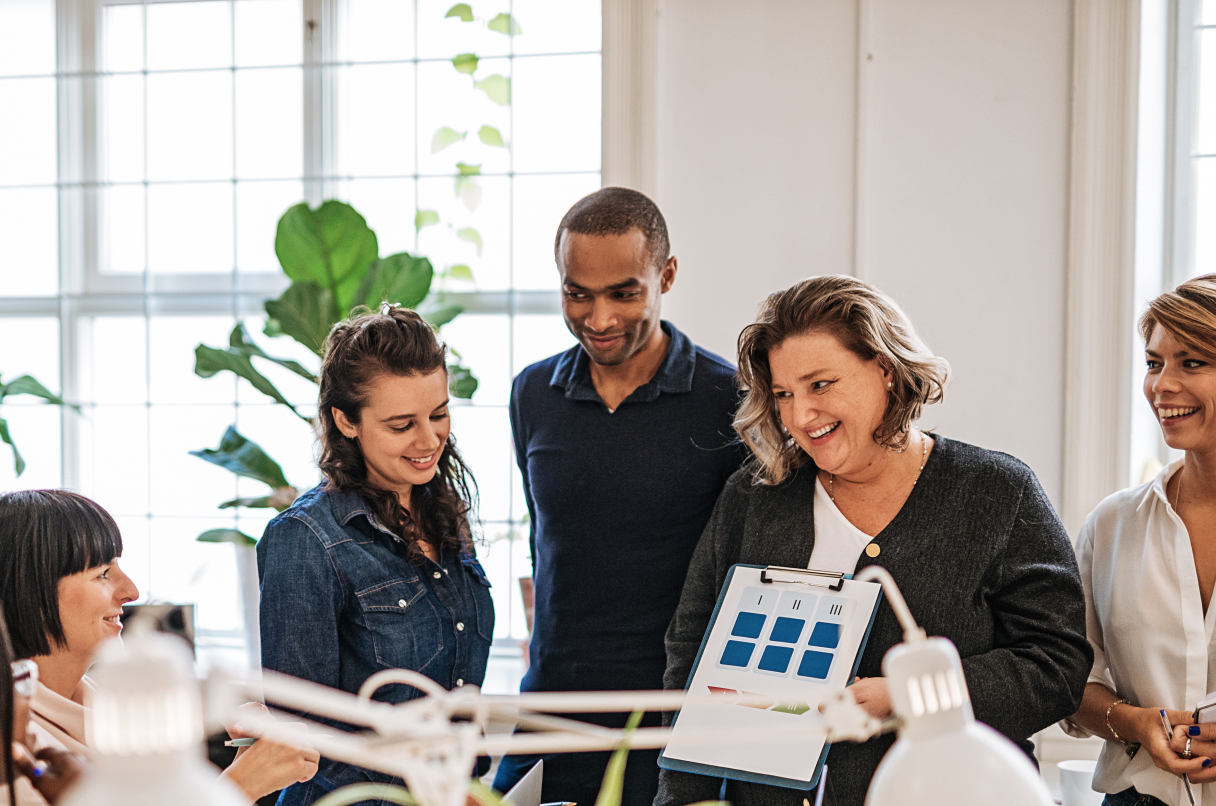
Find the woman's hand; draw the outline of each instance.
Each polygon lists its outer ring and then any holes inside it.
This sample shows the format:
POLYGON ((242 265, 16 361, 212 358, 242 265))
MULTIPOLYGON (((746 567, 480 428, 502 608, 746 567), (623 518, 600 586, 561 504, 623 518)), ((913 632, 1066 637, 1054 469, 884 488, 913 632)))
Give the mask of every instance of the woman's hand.
POLYGON ((88 763, 69 751, 48 747, 32 753, 21 743, 13 742, 13 759, 17 770, 28 778, 33 786, 47 802, 54 806, 83 776, 88 769, 88 763))
MULTIPOLYGON (((1109 721, 1122 738, 1141 745, 1141 752, 1148 752, 1159 769, 1178 775, 1187 775, 1192 782, 1200 783, 1216 779, 1216 765, 1211 764, 1216 755, 1216 747, 1208 746, 1213 755, 1204 754, 1192 739, 1192 759, 1181 758, 1186 741, 1191 716, 1189 712, 1165 709, 1165 713, 1171 725, 1176 725, 1172 736, 1168 737, 1161 719, 1161 709, 1120 705, 1111 710, 1109 721)), ((1210 731, 1210 740, 1216 740, 1216 731, 1210 731)))
MULTIPOLYGON (((275 742, 265 739, 258 739, 253 745, 239 749, 235 760, 222 774, 254 800, 293 784, 309 781, 316 774, 320 755, 316 750, 275 742)), ((251 738, 241 730, 241 723, 227 728, 232 739, 251 738)), ((269 712, 261 703, 247 703, 242 709, 254 709, 263 713, 269 712)), ((304 731, 303 723, 282 723, 286 726, 297 726, 304 731)))
MULTIPOLYGON (((1213 762, 1216 757, 1216 723, 1203 723, 1198 725, 1182 724, 1176 726, 1169 747, 1181 761, 1186 762, 1181 755, 1187 748, 1187 740, 1190 739, 1191 762, 1200 761, 1201 771, 1187 775, 1193 783, 1208 783, 1216 780, 1216 766, 1213 762)), ((1189 722, 1189 714, 1184 719, 1189 722)))
POLYGON ((883 676, 873 678, 856 678, 850 689, 856 702, 872 717, 882 720, 892 716, 892 708, 887 680, 883 676))

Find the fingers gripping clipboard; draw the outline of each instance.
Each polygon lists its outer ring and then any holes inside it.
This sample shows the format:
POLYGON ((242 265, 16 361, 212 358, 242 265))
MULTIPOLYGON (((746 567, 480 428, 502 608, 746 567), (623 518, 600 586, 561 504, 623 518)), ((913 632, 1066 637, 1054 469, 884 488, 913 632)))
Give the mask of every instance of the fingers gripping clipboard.
POLYGON ((762 737, 767 730, 779 730, 816 711, 820 702, 845 688, 853 680, 883 593, 878 583, 853 581, 850 575, 802 569, 736 564, 729 570, 686 686, 689 697, 673 723, 673 732, 658 762, 662 768, 805 790, 816 787, 829 748, 823 737, 791 740, 787 734, 767 743, 762 737), (734 744, 697 742, 699 732, 745 731, 752 739, 734 744))

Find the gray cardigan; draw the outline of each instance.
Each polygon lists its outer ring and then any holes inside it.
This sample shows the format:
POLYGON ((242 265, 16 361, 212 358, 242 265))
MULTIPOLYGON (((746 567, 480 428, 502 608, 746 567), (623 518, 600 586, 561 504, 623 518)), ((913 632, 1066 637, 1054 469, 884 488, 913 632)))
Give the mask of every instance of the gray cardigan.
MULTIPOLYGON (((931 635, 948 636, 959 649, 975 716, 1031 752, 1030 735, 1077 710, 1094 656, 1085 636, 1085 606, 1075 558, 1068 536, 1032 471, 1014 457, 938 437, 920 478, 903 508, 875 539, 882 549, 879 558, 860 557, 858 568, 878 563, 892 573, 919 624, 931 635)), ((667 662, 664 686, 683 689, 729 567, 737 562, 806 568, 814 545, 814 466, 806 465, 779 486, 755 486, 746 466, 730 478, 696 549, 677 610, 666 634, 667 662)), ((862 806, 871 777, 894 739, 887 735, 861 743, 834 744, 829 754, 828 805, 862 806)), ((720 779, 663 769, 655 806, 674 806, 718 798, 720 779)), ((903 637, 891 609, 881 605, 857 674, 863 677, 881 676, 882 656, 903 637)), ((726 798, 735 806, 801 806, 806 792, 728 780, 726 798)))

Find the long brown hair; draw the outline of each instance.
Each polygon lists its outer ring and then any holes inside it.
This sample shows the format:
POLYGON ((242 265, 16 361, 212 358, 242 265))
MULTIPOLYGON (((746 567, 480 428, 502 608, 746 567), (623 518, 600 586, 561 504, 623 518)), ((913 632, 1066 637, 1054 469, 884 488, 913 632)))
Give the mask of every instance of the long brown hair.
POLYGON ((320 377, 319 411, 321 452, 319 466, 327 479, 327 488, 358 494, 370 508, 378 521, 407 543, 407 558, 416 565, 423 565, 426 558, 418 540, 425 540, 437 549, 462 550, 471 539, 469 519, 474 506, 476 489, 474 480, 457 449, 454 437, 449 434, 430 483, 412 488, 409 514, 402 508, 395 493, 377 487, 368 480, 367 469, 358 439, 344 437, 333 417, 333 408, 340 409, 351 422, 359 424, 371 384, 380 376, 417 377, 446 369, 446 348, 439 341, 433 328, 413 310, 385 307, 380 314, 357 308, 350 318, 335 325, 328 337, 320 377))

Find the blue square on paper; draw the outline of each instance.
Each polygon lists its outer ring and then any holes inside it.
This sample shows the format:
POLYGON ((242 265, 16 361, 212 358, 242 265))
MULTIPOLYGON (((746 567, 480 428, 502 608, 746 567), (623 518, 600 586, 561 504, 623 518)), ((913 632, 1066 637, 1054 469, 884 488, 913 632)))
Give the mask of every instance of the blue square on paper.
POLYGON ((758 669, 778 673, 785 673, 788 668, 793 652, 793 648, 773 646, 771 645, 766 647, 758 665, 758 669))
POLYGON ((739 612, 731 633, 732 636, 756 639, 760 637, 766 617, 765 615, 761 614, 746 612, 739 612))
POLYGON ((816 679, 826 679, 833 658, 833 654, 811 650, 807 650, 803 655, 797 672, 798 676, 816 679))
POLYGON ((803 628, 805 624, 804 620, 785 617, 779 617, 776 621, 769 640, 787 643, 796 643, 800 636, 803 628))
POLYGON ((815 625, 808 643, 809 646, 828 648, 833 649, 837 648, 840 638, 840 625, 835 623, 827 622, 820 622, 815 625))
POLYGON ((728 641, 722 656, 720 663, 724 665, 742 667, 747 666, 756 644, 739 641, 728 641))

